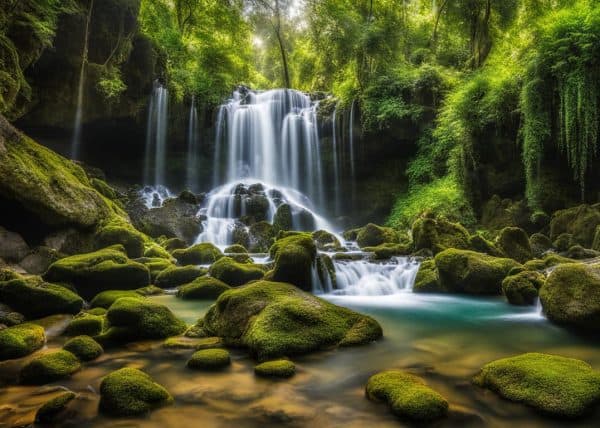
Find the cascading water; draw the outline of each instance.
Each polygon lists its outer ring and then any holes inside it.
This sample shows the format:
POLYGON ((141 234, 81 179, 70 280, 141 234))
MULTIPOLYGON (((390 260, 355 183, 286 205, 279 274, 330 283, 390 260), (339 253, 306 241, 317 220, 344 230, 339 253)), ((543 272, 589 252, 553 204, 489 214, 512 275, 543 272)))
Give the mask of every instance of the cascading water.
POLYGON ((333 158, 334 180, 334 211, 335 215, 339 215, 341 211, 340 190, 340 178, 339 167, 340 161, 339 157, 337 133, 337 105, 336 103, 332 116, 332 154, 333 158))
POLYGON ((193 191, 197 190, 198 184, 198 170, 199 148, 199 125, 197 108, 195 104, 195 98, 193 95, 191 102, 188 123, 187 148, 186 182, 187 188, 193 191))

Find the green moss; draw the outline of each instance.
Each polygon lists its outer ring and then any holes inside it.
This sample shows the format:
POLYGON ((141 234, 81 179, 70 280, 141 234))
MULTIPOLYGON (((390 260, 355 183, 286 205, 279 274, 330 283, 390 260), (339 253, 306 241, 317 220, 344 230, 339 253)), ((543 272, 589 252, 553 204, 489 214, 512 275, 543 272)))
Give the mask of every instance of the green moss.
POLYGON ((68 340, 63 346, 63 349, 70 352, 74 355, 81 361, 90 361, 99 357, 104 351, 101 345, 96 342, 92 337, 85 335, 80 335, 68 340))
POLYGON ((508 301, 510 303, 514 305, 535 305, 538 295, 538 290, 541 288, 545 281, 545 276, 535 271, 523 271, 505 278, 502 283, 502 290, 508 301))
POLYGON ((179 238, 171 238, 167 240, 161 245, 169 252, 172 253, 174 250, 185 249, 187 246, 185 241, 179 238))
POLYGON ((101 307, 97 307, 86 310, 86 313, 92 315, 101 316, 105 315, 107 311, 105 308, 101 307))
POLYGON ((70 336, 86 335, 91 336, 97 336, 102 332, 104 325, 105 317, 101 315, 96 315, 83 312, 73 318, 67 326, 65 331, 65 335, 70 336))
POLYGON ((69 352, 64 350, 60 350, 43 354, 29 361, 21 370, 19 376, 20 382, 24 384, 39 385, 48 383, 63 379, 68 377, 80 369, 80 363, 76 356, 69 352))
POLYGON ((187 367, 192 369, 207 370, 219 370, 231 365, 231 360, 229 352, 224 349, 216 348, 214 349, 206 349, 195 352, 187 363, 187 367))
POLYGON ((362 250, 366 252, 370 252, 373 253, 373 258, 376 260, 385 260, 397 256, 408 255, 411 251, 411 247, 406 244, 401 244, 386 243, 373 247, 363 247, 362 250))
POLYGON ((579 329, 598 332, 600 328, 600 269, 592 265, 587 265, 579 263, 568 263, 557 266, 550 274, 540 292, 540 298, 545 315, 552 321, 579 329))
POLYGON ((479 385, 490 389, 496 392, 506 399, 522 403, 532 407, 541 412, 554 416, 572 418, 581 416, 591 410, 594 405, 600 401, 600 372, 595 371, 585 362, 574 359, 551 355, 535 353, 528 353, 522 355, 498 360, 485 365, 473 381, 479 385))
POLYGON ((296 370, 295 364, 291 361, 282 359, 276 360, 269 361, 259 364, 255 366, 254 371, 257 376, 264 377, 287 378, 291 377, 295 374, 296 370))
POLYGON ((528 236, 525 231, 517 227, 506 227, 501 230, 497 239, 497 245, 503 252, 506 256, 512 258, 520 263, 524 263, 533 258, 533 255, 528 236))
POLYGON ((323 230, 319 230, 312 233, 312 237, 315 242, 318 249, 322 251, 338 251, 343 250, 343 248, 337 237, 331 233, 323 230))
POLYGON ((478 252, 483 253, 496 257, 504 257, 505 255, 495 245, 480 234, 474 234, 469 239, 469 243, 470 249, 478 252))
POLYGON ((412 228, 413 245, 415 250, 426 249, 430 249, 435 254, 448 248, 469 249, 469 234, 466 229, 459 224, 450 222, 441 218, 422 217, 416 220, 412 228))
POLYGON ((293 219, 290 204, 283 204, 278 207, 273 219, 273 226, 276 233, 278 233, 281 231, 287 231, 293 229, 293 219))
POLYGON ((366 388, 367 398, 374 401, 384 401, 389 405, 393 413, 399 417, 417 421, 429 421, 441 418, 447 415, 449 404, 440 394, 428 387, 422 379, 411 374, 395 370, 380 372, 369 379, 366 388))
POLYGON ((358 231, 357 238, 356 236, 357 243, 361 248, 378 246, 385 243, 398 243, 399 239, 397 233, 391 228, 385 227, 381 227, 372 223, 369 223, 358 231))
POLYGON ((144 265, 148 268, 150 274, 151 282, 155 281, 158 275, 163 271, 167 269, 175 266, 170 260, 162 258, 151 258, 143 257, 135 260, 135 261, 144 265))
POLYGON ((525 263, 524 267, 529 270, 544 270, 556 266, 560 264, 571 263, 576 263, 576 261, 556 254, 551 253, 547 255, 542 259, 532 260, 525 263))
POLYGON ((572 241, 564 250, 568 249, 571 245, 579 244, 586 248, 592 247, 596 227, 600 224, 600 211, 588 205, 581 205, 575 207, 563 210, 557 211, 553 214, 550 224, 550 237, 554 242, 561 234, 566 233, 572 235, 572 241))
POLYGON ((205 316, 202 328, 209 335, 222 337, 227 342, 248 348, 252 354, 262 359, 312 352, 342 344, 365 344, 378 339, 382 336, 381 326, 371 318, 332 304, 308 293, 303 292, 290 284, 264 281, 258 281, 227 291, 221 295, 205 316))
POLYGON ((441 287, 435 262, 432 258, 424 261, 420 264, 413 288, 413 292, 420 293, 436 293, 444 291, 441 287))
POLYGON ((102 228, 95 236, 97 249, 100 249, 119 244, 124 246, 127 255, 131 258, 136 258, 141 257, 144 253, 144 245, 148 238, 130 226, 109 225, 102 228))
POLYGON ((499 295, 501 291, 501 284, 512 268, 522 266, 512 259, 492 257, 488 255, 466 250, 448 249, 436 255, 435 262, 438 272, 441 286, 450 292, 472 294, 482 294, 499 295))
POLYGON ((164 259, 168 261, 173 260, 169 252, 161 246, 155 243, 151 243, 146 246, 144 251, 143 256, 147 258, 153 258, 164 259))
POLYGON ((143 372, 133 368, 122 368, 106 376, 102 381, 100 387, 100 399, 99 408, 100 412, 114 416, 135 416, 145 414, 152 410, 172 403, 173 399, 166 389, 152 380, 152 378, 143 372))
POLYGON ((57 422, 61 413, 65 410, 67 406, 76 396, 75 392, 69 391, 61 393, 55 397, 46 402, 37 410, 35 419, 37 423, 48 424, 57 422))
POLYGON ((290 283, 304 290, 308 291, 312 290, 312 271, 316 258, 317 250, 310 234, 304 234, 291 235, 276 241, 270 249, 270 255, 275 261, 272 278, 275 281, 285 282, 290 283))
POLYGON ((198 338, 196 337, 178 336, 168 338, 164 341, 162 346, 167 349, 193 349, 198 350, 203 349, 214 348, 222 346, 222 342, 220 338, 216 337, 202 337, 198 338))
POLYGON ((243 263, 239 263, 229 257, 223 257, 210 266, 209 273, 212 277, 217 279, 232 287, 236 287, 242 285, 251 281, 260 279, 265 275, 262 267, 258 265, 243 263))
POLYGON ((153 296, 165 294, 164 290, 154 285, 148 285, 148 286, 140 288, 135 290, 140 295, 148 297, 149 296, 153 296))
POLYGON ((242 245, 238 244, 235 244, 225 248, 224 253, 227 254, 247 254, 248 252, 246 248, 242 245))
POLYGON ((96 190, 105 197, 111 200, 117 200, 117 192, 109 185, 103 180, 96 178, 90 178, 90 182, 94 189, 96 190))
POLYGON ((230 289, 230 286, 216 278, 210 277, 201 277, 188 284, 184 285, 178 288, 177 297, 185 299, 213 300, 217 298, 224 292, 230 289))
POLYGON ((181 265, 193 265, 212 264, 222 256, 221 252, 217 247, 210 243, 200 243, 186 249, 179 249, 172 251, 172 255, 176 258, 181 265))
POLYGON ((142 300, 127 297, 116 300, 109 309, 106 316, 109 323, 108 329, 100 336, 100 340, 115 341, 130 341, 148 339, 159 339, 168 337, 178 335, 184 332, 186 328, 186 324, 177 318, 166 306, 146 300, 142 300))
POLYGON ((535 233, 530 236, 529 240, 532 251, 533 256, 537 258, 542 258, 546 252, 552 249, 552 243, 550 239, 545 235, 541 233, 535 233))
POLYGON ((593 239, 592 249, 597 250, 595 251, 600 251, 600 226, 599 224, 596 228, 595 232, 594 241, 593 239))
POLYGON ((265 221, 261 221, 251 225, 248 231, 250 238, 249 246, 248 247, 251 252, 260 253, 267 252, 274 242, 277 233, 273 225, 265 221))
POLYGON ((45 341, 45 333, 43 327, 32 324, 26 323, 10 327, 0 330, 0 361, 8 359, 20 358, 30 354, 44 345, 45 341))
POLYGON ((148 268, 142 264, 129 260, 125 254, 122 246, 117 245, 90 253, 77 255, 64 258, 52 264, 44 276, 48 281, 59 282, 66 282, 74 285, 84 298, 90 298, 102 291, 118 289, 129 290, 143 287, 149 284, 150 277, 148 268))
POLYGON ((122 290, 108 290, 97 294, 91 302, 90 305, 93 308, 103 308, 108 310, 113 303, 118 299, 126 297, 141 300, 146 298, 140 294, 136 291, 122 290))
POLYGON ((206 269, 189 265, 191 266, 175 267, 171 267, 164 270, 156 277, 155 283, 158 287, 165 288, 173 288, 190 282, 206 274, 206 269))
POLYGON ((75 314, 79 312, 83 305, 83 299, 75 293, 64 287, 59 285, 47 283, 38 277, 23 277, 0 284, 0 302, 4 303, 29 318, 39 318, 54 314, 64 313, 65 314, 75 314))

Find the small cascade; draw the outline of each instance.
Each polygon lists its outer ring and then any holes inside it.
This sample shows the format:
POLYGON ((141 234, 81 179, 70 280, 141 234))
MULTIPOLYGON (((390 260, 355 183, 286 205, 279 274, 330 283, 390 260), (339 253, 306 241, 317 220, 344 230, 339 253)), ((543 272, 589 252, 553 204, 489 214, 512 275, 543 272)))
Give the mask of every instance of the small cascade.
POLYGON ((334 197, 334 211, 335 215, 341 215, 340 184, 340 172, 339 167, 340 161, 339 156, 337 132, 337 104, 336 104, 333 111, 332 120, 332 154, 333 158, 334 180, 334 187, 333 191, 334 197))
POLYGON ((144 186, 139 193, 140 198, 143 202, 148 209, 161 207, 166 199, 174 197, 174 196, 165 186, 159 185, 157 186, 144 186))
POLYGON ((168 90, 157 80, 154 85, 153 91, 149 102, 146 140, 144 174, 144 185, 165 186, 166 150, 167 137, 168 97, 168 90))
POLYGON ((356 199, 356 171, 355 158, 354 135, 355 106, 355 100, 353 100, 351 105, 349 121, 349 138, 350 170, 350 174, 352 190, 352 203, 354 207, 356 199))
POLYGON ((194 96, 192 96, 188 121, 187 150, 186 181, 186 186, 188 190, 196 191, 198 187, 198 172, 199 150, 199 141, 200 137, 199 130, 198 114, 194 96))

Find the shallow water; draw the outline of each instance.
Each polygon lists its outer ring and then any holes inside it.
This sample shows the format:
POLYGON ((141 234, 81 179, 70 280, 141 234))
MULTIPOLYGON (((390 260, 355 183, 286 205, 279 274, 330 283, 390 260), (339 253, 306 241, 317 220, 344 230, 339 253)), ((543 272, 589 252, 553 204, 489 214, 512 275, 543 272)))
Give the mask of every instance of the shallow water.
MULTIPOLYGON (((384 329, 384 339, 372 345, 318 353, 310 356, 295 358, 299 374, 289 380, 277 381, 254 378, 252 361, 241 350, 233 351, 233 365, 222 373, 206 373, 187 370, 185 364, 192 350, 163 350, 158 342, 137 343, 123 349, 110 351, 65 382, 56 383, 81 393, 77 406, 78 411, 63 426, 122 427, 126 426, 161 427, 211 426, 220 427, 298 426, 323 427, 406 426, 388 412, 384 405, 369 402, 364 396, 364 386, 369 376, 378 371, 393 368, 405 369, 421 376, 450 401, 452 411, 449 418, 434 425, 443 427, 490 426, 495 427, 512 426, 527 427, 594 426, 600 417, 600 412, 576 423, 545 419, 524 406, 507 402, 471 384, 470 379, 482 365, 494 359, 530 351, 547 352, 583 359, 600 370, 600 343, 576 336, 547 322, 535 309, 510 306, 500 299, 478 299, 463 297, 413 294, 409 291, 386 296, 324 296, 329 300, 375 317, 384 329), (145 418, 116 420, 98 416, 96 410, 100 380, 108 372, 124 366, 131 366, 145 370, 174 395, 176 405, 155 411, 145 418)), ((31 421, 36 408, 55 393, 50 385, 42 387, 7 386, 0 389, 0 420, 8 426, 19 425, 31 421)), ((205 313, 211 302, 183 301, 173 296, 160 296, 152 298, 167 305, 188 323, 192 323, 205 313)), ((0 379, 4 384, 11 379, 22 360, 0 364, 0 379)), ((59 347, 64 338, 50 339, 49 347, 59 347)))

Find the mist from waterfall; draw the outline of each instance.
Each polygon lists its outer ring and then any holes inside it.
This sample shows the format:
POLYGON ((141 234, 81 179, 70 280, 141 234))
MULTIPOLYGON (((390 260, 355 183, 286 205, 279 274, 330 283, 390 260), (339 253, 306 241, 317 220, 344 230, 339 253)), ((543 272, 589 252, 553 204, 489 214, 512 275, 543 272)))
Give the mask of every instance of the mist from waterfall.
POLYGON ((147 122, 144 171, 144 185, 157 186, 165 186, 166 152, 168 122, 168 90, 158 81, 156 81, 150 99, 147 122))
POLYGON ((186 175, 186 188, 195 191, 198 189, 198 178, 200 135, 198 116, 197 107, 195 103, 195 97, 192 95, 188 120, 187 146, 186 175))

